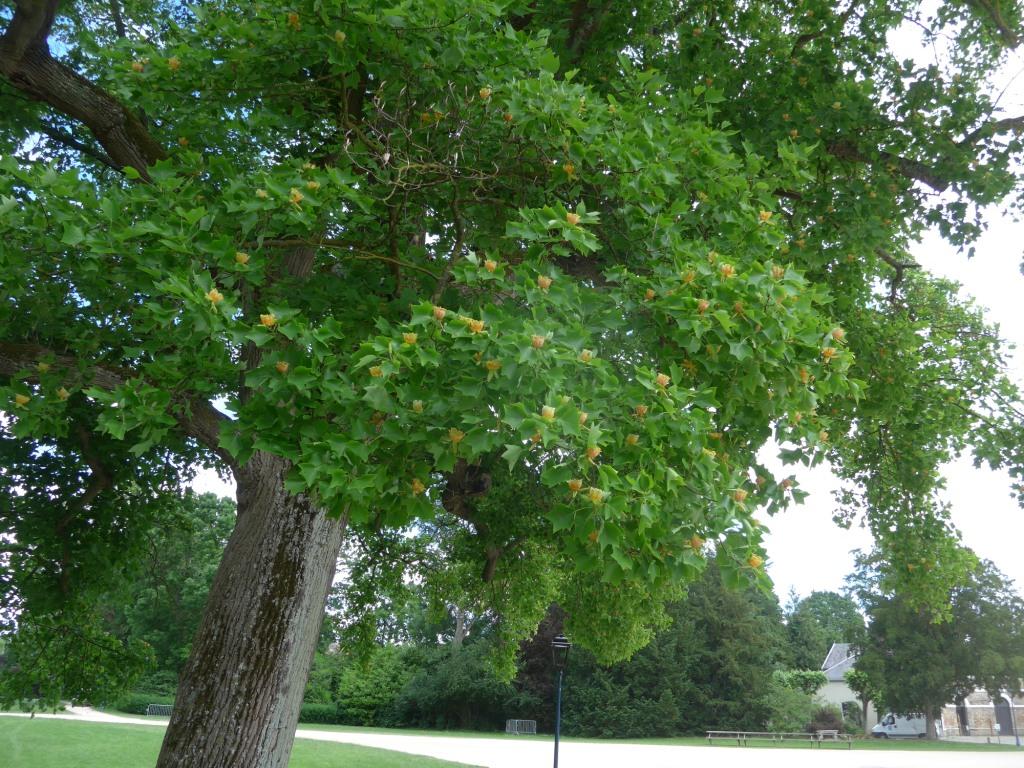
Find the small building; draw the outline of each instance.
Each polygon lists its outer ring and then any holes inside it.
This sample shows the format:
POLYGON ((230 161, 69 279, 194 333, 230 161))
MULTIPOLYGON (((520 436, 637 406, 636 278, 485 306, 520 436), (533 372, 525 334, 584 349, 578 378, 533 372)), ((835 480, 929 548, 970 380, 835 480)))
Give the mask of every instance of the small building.
MULTIPOLYGON (((856 695, 848 685, 844 676, 847 671, 854 668, 856 659, 850 643, 834 643, 821 666, 821 671, 825 674, 827 682, 817 693, 818 697, 826 703, 838 707, 843 713, 844 717, 858 717, 862 707, 856 695), (850 715, 851 708, 856 710, 858 715, 850 715)), ((879 717, 872 701, 868 703, 867 721, 864 725, 866 730, 877 724, 879 717)))
POLYGON ((1013 738, 1017 732, 1024 738, 1024 697, 1011 695, 1004 691, 995 699, 986 691, 979 689, 970 694, 961 702, 944 706, 941 715, 941 720, 943 736, 996 736, 1013 738))

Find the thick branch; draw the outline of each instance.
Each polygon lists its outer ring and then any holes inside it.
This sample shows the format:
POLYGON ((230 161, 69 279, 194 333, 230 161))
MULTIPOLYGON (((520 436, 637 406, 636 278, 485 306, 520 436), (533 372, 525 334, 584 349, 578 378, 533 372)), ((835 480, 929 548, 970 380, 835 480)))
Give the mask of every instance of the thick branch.
POLYGON ((53 58, 46 40, 54 20, 58 0, 19 0, 14 16, 0 40, 0 75, 16 89, 33 99, 49 105, 65 116, 84 123, 101 144, 117 168, 131 166, 147 179, 147 167, 166 156, 164 150, 150 135, 140 120, 121 102, 53 58))
POLYGON ((1017 116, 1019 117, 1006 118, 986 123, 965 136, 961 141, 957 142, 957 146, 962 147, 968 147, 974 145, 980 139, 1008 132, 1019 133, 1024 131, 1024 116, 1017 116))
POLYGON ((1011 49, 1016 48, 1020 45, 1021 39, 1020 35, 1014 30, 1010 26, 1003 17, 997 4, 987 0, 967 0, 967 4, 975 8, 992 23, 1004 45, 1011 49))
POLYGON ((589 0, 576 0, 572 8, 569 23, 567 46, 570 61, 566 63, 577 64, 585 53, 586 45, 598 30, 600 26, 612 5, 610 1, 603 3, 599 9, 590 9, 589 0))
POLYGON ((38 131, 53 140, 67 147, 75 150, 94 159, 104 165, 115 170, 120 170, 113 160, 103 152, 81 142, 71 135, 45 124, 38 126, 38 131))
MULTIPOLYGON (((891 163, 896 167, 903 176, 923 183, 938 192, 946 191, 950 183, 949 179, 943 178, 935 170, 921 162, 900 157, 885 151, 878 151, 878 158, 884 162, 891 163)), ((838 140, 827 144, 827 152, 840 159, 863 163, 870 162, 870 158, 851 142, 846 140, 838 140)))
MULTIPOLYGON (((191 396, 180 396, 174 400, 176 406, 172 414, 183 431, 200 442, 234 468, 235 463, 232 457, 219 446, 221 425, 231 420, 202 398, 191 396)), ((76 374, 80 369, 80 361, 75 357, 65 354, 59 354, 37 345, 0 342, 0 376, 9 377, 32 369, 41 361, 53 361, 54 366, 76 374)), ((88 368, 86 374, 79 383, 86 383, 104 390, 113 390, 138 375, 134 372, 110 366, 97 365, 88 368)))
MULTIPOLYGON (((823 36, 829 30, 825 27, 813 32, 802 34, 797 38, 791 51, 791 57, 812 42, 823 36)), ((849 7, 839 18, 840 23, 838 28, 841 33, 845 25, 859 4, 859 0, 854 0, 849 7)))

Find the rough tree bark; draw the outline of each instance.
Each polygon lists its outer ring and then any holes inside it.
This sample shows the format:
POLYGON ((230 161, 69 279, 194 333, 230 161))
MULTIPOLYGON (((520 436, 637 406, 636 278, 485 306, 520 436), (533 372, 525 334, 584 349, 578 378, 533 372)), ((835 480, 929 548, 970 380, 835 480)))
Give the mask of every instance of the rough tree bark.
POLYGON ((345 527, 345 520, 328 517, 306 497, 289 495, 282 485, 288 462, 268 454, 256 454, 247 465, 236 472, 238 519, 213 583, 205 612, 181 680, 178 696, 157 768, 225 768, 244 765, 253 768, 284 768, 288 763, 302 700, 345 527))

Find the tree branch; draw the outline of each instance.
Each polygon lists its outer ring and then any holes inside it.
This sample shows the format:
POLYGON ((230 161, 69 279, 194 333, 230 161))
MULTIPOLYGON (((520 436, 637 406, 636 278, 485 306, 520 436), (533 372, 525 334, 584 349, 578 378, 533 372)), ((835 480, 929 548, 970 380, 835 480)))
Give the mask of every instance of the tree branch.
MULTIPOLYGON (((173 404, 179 406, 170 413, 177 421, 183 432, 197 440, 223 460, 233 469, 237 469, 237 464, 229 453, 220 447, 220 425, 231 421, 228 417, 218 411, 207 401, 199 397, 180 395, 172 399, 173 404)), ((70 372, 80 372, 80 360, 74 356, 59 353, 37 345, 0 342, 0 376, 11 377, 33 369, 41 360, 54 361, 56 366, 70 372)), ((96 365, 87 368, 87 374, 75 383, 88 383, 101 389, 113 390, 139 375, 135 372, 110 366, 96 365)))
POLYGON ((121 169, 112 159, 103 152, 81 142, 71 135, 48 125, 43 124, 38 127, 39 132, 53 140, 67 147, 75 150, 94 159, 104 165, 114 170, 120 171, 121 169))
POLYGON ((1003 17, 997 4, 987 0, 967 0, 967 4, 975 8, 992 23, 1005 46, 1012 49, 1017 48, 1021 42, 1020 34, 1013 30, 1003 17))
MULTIPOLYGON (((949 179, 944 178, 931 168, 923 163, 898 156, 883 150, 878 152, 878 158, 883 161, 894 165, 902 175, 925 184, 938 192, 946 191, 950 183, 949 179)), ((839 159, 862 163, 870 163, 870 158, 851 142, 843 138, 829 143, 826 148, 828 153, 839 159)))
POLYGON ((576 0, 572 7, 568 31, 567 48, 571 64, 575 65, 582 58, 587 43, 597 31, 612 6, 611 0, 606 1, 599 9, 590 9, 589 0, 576 0))
POLYGON ((17 0, 15 13, 0 40, 0 75, 13 87, 35 100, 48 104, 62 114, 86 125, 106 151, 116 168, 131 166, 144 178, 148 178, 147 167, 166 156, 164 150, 149 133, 139 118, 118 100, 52 57, 46 40, 54 20, 59 0, 17 0))

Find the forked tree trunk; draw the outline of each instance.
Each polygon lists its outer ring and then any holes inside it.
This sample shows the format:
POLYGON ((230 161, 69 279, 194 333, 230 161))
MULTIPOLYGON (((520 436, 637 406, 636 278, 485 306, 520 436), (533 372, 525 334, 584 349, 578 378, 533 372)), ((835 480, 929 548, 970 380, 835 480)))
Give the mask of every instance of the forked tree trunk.
POLYGON ((329 518, 305 496, 290 496, 284 489, 285 460, 259 452, 237 474, 238 519, 213 582, 204 615, 182 676, 172 716, 157 765, 162 768, 284 768, 288 763, 305 687, 320 630, 326 597, 332 582, 346 521, 329 518))

